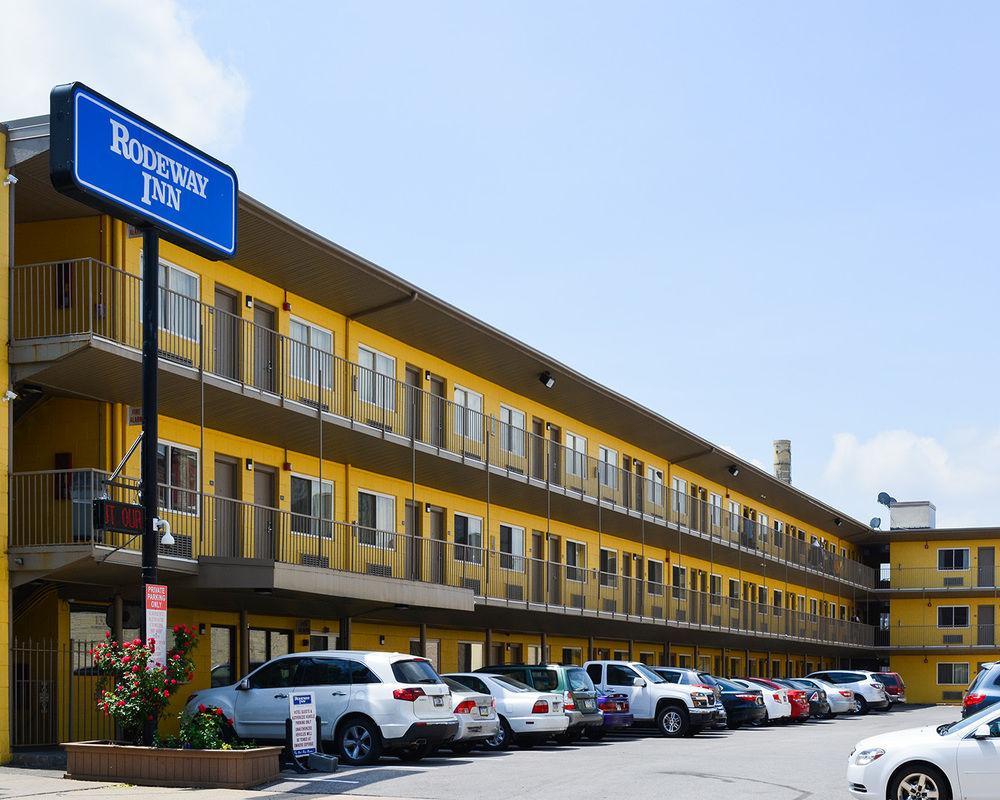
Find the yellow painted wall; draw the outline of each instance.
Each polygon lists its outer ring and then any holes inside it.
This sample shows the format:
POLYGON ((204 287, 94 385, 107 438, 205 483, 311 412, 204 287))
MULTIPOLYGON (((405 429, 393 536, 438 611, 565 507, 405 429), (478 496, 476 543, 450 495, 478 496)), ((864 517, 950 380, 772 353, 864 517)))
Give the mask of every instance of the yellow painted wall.
POLYGON ((950 664, 967 664, 969 668, 969 683, 974 678, 978 670, 979 665, 996 659, 996 653, 970 652, 955 651, 944 654, 912 655, 893 655, 890 659, 890 670, 900 674, 906 686, 907 701, 911 703, 948 703, 957 704, 962 701, 957 697, 945 698, 945 692, 961 693, 968 688, 968 683, 952 684, 938 684, 938 665, 943 663, 950 664))

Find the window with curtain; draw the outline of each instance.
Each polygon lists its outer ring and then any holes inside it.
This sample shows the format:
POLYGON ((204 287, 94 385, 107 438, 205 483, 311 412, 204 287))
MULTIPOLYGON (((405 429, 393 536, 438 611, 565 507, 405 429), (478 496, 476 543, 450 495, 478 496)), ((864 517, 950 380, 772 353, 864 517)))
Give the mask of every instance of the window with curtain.
POLYGON ((584 581, 586 577, 586 544, 572 541, 567 541, 566 546, 566 561, 567 567, 566 574, 568 580, 580 581, 584 581))
POLYGON ((585 476, 586 462, 587 442, 586 438, 572 433, 566 432, 565 448, 566 470, 567 474, 579 477, 585 476))
POLYGON ((483 404, 483 395, 456 385, 453 392, 454 400, 454 422, 456 435, 476 442, 481 442, 483 435, 483 420, 482 416, 483 404))
POLYGON ((598 459, 598 473, 600 485, 613 489, 617 488, 618 478, 618 451, 600 445, 598 459))
POLYGON ((199 472, 198 451, 177 445, 160 442, 157 449, 157 467, 158 503, 161 508, 182 513, 197 513, 199 508, 198 495, 198 476, 199 472))
POLYGON ((525 533, 524 528, 500 523, 500 564, 502 569, 523 572, 525 567, 524 552, 524 545, 525 533))
POLYGON ((318 384, 322 372, 322 386, 329 389, 332 385, 332 362, 333 336, 331 332, 301 320, 291 319, 289 324, 290 348, 290 373, 293 378, 318 384))
POLYGON ((646 472, 647 484, 647 497, 650 502, 655 505, 663 505, 664 493, 663 472, 649 465, 646 472))
POLYGON ((501 404, 500 411, 500 445, 503 451, 517 457, 524 457, 526 434, 525 430, 526 418, 525 413, 501 404))
POLYGON ((358 491, 358 540, 360 544, 391 549, 395 548, 395 497, 362 490, 358 491))
POLYGON ((482 560, 482 519, 464 514, 456 513, 454 519, 455 560, 467 563, 480 564, 482 560))
POLYGON ((664 592, 663 579, 664 581, 664 566, 663 562, 654 560, 647 560, 647 567, 648 589, 650 595, 661 596, 664 592))
POLYGON ((319 480, 301 475, 292 475, 291 480, 291 531, 298 533, 304 533, 314 535, 321 534, 326 537, 332 536, 333 524, 333 482, 323 481, 321 490, 319 480))
POLYGON ((396 363, 394 358, 378 351, 359 345, 358 356, 359 369, 358 382, 358 391, 362 401, 375 405, 390 411, 395 410, 395 377, 396 363))
POLYGON ((607 548, 600 548, 600 582, 602 586, 617 587, 617 564, 618 554, 616 550, 607 548))
POLYGON ((197 340, 199 335, 199 315, 198 311, 199 291, 199 276, 168 263, 161 261, 159 265, 159 286, 158 299, 159 329, 192 340, 197 340))

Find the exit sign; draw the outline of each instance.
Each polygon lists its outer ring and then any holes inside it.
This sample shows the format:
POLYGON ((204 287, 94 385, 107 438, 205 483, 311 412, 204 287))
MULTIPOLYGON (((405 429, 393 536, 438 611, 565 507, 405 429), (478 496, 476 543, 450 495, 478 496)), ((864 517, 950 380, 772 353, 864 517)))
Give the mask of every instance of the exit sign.
POLYGON ((144 515, 142 506, 118 502, 107 499, 96 499, 94 503, 94 525, 95 529, 104 531, 140 535, 144 533, 144 515))

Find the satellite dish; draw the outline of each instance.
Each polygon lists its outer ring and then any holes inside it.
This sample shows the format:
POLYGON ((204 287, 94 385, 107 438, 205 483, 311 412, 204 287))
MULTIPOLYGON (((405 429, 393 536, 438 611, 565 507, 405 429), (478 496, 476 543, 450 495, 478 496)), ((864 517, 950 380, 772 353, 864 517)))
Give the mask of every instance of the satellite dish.
POLYGON ((881 522, 881 518, 877 517, 873 517, 870 521, 870 526, 872 529, 876 529, 880 528, 881 522))
POLYGON ((887 492, 883 491, 878 494, 877 499, 877 503, 887 506, 894 500, 887 492))

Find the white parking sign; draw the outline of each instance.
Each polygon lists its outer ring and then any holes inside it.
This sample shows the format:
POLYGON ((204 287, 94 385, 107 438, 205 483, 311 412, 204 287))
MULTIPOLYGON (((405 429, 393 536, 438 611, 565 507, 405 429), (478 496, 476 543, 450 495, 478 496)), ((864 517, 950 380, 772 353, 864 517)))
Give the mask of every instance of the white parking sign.
POLYGON ((316 713, 315 698, 313 692, 299 692, 290 694, 289 703, 289 714, 292 725, 292 752, 295 758, 317 752, 316 721, 316 713))

